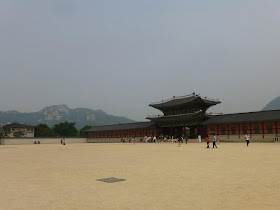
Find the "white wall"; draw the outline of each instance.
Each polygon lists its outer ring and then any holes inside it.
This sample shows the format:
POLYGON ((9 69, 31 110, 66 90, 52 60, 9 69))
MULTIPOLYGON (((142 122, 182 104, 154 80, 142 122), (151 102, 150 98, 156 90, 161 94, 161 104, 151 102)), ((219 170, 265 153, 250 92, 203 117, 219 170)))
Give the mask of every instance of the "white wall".
MULTIPOLYGON (((2 145, 21 145, 34 144, 34 141, 38 142, 39 140, 40 142, 40 144, 60 144, 61 138, 35 138, 37 137, 31 138, 24 137, 20 138, 0 138, 0 141, 2 145)), ((64 138, 66 142, 66 144, 81 143, 87 143, 87 139, 85 138, 64 138)))

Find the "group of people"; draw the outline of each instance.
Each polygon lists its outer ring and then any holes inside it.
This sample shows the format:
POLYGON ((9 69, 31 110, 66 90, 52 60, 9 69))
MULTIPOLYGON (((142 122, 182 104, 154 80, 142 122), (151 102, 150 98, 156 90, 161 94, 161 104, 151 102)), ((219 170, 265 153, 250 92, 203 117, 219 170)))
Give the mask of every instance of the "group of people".
POLYGON ((186 144, 187 144, 188 140, 187 135, 186 137, 182 136, 178 138, 178 146, 181 147, 181 146, 184 142, 184 139, 186 144))
MULTIPOLYGON (((185 137, 183 136, 179 137, 179 138, 171 136, 170 138, 169 136, 165 137, 159 138, 160 142, 163 141, 167 142, 165 141, 171 140, 172 143, 177 143, 178 140, 178 144, 179 148, 183 143, 185 139, 185 141, 186 145, 188 143, 188 139, 186 135, 185 137)), ((219 137, 219 135, 217 135, 214 133, 213 133, 210 138, 208 134, 205 139, 205 140, 207 144, 207 148, 209 148, 210 141, 211 142, 213 143, 213 148, 219 148, 216 146, 220 144, 219 137)), ((145 136, 144 139, 142 137, 141 143, 143 139, 145 143, 156 143, 157 139, 157 137, 156 136, 152 137, 145 136)), ((249 144, 250 140, 250 136, 251 135, 247 134, 245 136, 246 143, 247 141, 247 147, 249 144)), ((135 144, 136 142, 135 138, 131 138, 133 139, 129 140, 129 144, 131 142, 135 144)), ((65 145, 65 139, 61 139, 61 144, 65 145)), ((121 142, 124 143, 125 143, 125 139, 123 138, 121 138, 121 142)))
MULTIPOLYGON (((217 135, 213 134, 211 138, 211 140, 213 143, 213 148, 218 148, 217 145, 218 144, 220 144, 219 139, 219 135, 217 135)), ((205 139, 207 144, 207 148, 209 148, 210 139, 208 135, 207 135, 205 139)))
POLYGON ((61 145, 66 145, 66 142, 64 138, 62 139, 61 140, 61 145))
POLYGON ((144 138, 145 143, 155 143, 157 141, 157 137, 155 135, 154 137, 148 136, 150 137, 146 136, 144 138))
MULTIPOLYGON (((217 145, 218 144, 220 144, 219 139, 219 135, 215 135, 215 133, 214 133, 211 138, 211 140, 210 139, 208 135, 207 135, 205 139, 207 144, 207 148, 209 148, 209 145, 210 141, 214 142, 213 143, 213 148, 218 148, 217 145)), ((245 138, 247 145, 248 148, 250 140, 250 136, 248 133, 247 135, 246 133, 245 138)))

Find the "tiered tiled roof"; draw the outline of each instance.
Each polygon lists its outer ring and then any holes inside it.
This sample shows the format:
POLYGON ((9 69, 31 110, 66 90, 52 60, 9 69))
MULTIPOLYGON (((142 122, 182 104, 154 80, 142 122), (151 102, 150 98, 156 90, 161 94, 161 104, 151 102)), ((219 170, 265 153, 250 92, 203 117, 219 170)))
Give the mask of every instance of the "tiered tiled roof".
POLYGON ((149 106, 159 109, 162 109, 175 106, 180 106, 188 104, 192 102, 198 102, 203 103, 208 106, 212 106, 221 103, 219 100, 209 99, 204 97, 200 97, 200 96, 193 93, 194 94, 184 96, 169 98, 171 99, 161 101, 161 102, 150 103, 149 106))
POLYGON ((170 120, 187 120, 192 118, 198 115, 204 113, 201 110, 193 113, 191 113, 175 115, 164 116, 164 115, 153 116, 149 116, 145 119, 148 119, 154 122, 158 122, 170 120))

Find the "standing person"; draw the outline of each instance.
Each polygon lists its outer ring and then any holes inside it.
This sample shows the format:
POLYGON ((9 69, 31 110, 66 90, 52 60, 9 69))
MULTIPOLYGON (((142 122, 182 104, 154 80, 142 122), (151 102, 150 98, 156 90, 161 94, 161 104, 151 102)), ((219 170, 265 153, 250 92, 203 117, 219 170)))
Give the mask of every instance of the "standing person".
POLYGON ((216 147, 217 149, 216 140, 217 139, 215 134, 213 134, 213 139, 212 137, 213 144, 213 148, 216 147))
POLYGON ((198 135, 198 139, 199 143, 203 142, 201 140, 201 135, 198 135))
POLYGON ((205 139, 207 144, 207 148, 209 148, 209 144, 210 140, 208 134, 205 139))
POLYGON ((219 139, 219 135, 217 134, 216 138, 216 142, 219 146, 220 142, 219 139))
POLYGON ((178 146, 181 147, 181 145, 182 137, 178 137, 178 146))
POLYGON ((250 135, 248 134, 246 134, 245 137, 245 139, 247 143, 247 147, 248 147, 250 139, 250 135))
POLYGON ((147 136, 144 137, 145 142, 146 144, 148 139, 147 136))
POLYGON ((188 141, 188 137, 186 135, 185 139, 186 145, 188 141))
POLYGON ((63 141, 61 138, 61 146, 63 142, 63 141))
POLYGON ((157 140, 156 136, 154 136, 153 141, 155 144, 156 142, 156 138, 157 140))

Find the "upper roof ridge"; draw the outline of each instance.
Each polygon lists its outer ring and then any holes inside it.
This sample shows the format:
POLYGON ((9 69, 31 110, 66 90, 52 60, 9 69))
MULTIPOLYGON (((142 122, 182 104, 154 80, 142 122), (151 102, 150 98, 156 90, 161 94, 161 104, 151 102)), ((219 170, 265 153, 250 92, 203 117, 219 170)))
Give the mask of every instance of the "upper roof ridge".
POLYGON ((159 102, 153 102, 149 104, 151 105, 155 105, 164 103, 174 100, 182 99, 187 98, 193 97, 197 98, 201 98, 202 100, 206 100, 216 102, 220 102, 220 100, 216 99, 212 99, 205 97, 201 97, 200 94, 197 94, 193 93, 188 95, 182 96, 176 96, 178 97, 173 96, 173 97, 166 100, 163 100, 159 102))
POLYGON ((183 96, 176 96, 178 97, 173 96, 172 98, 160 101, 161 102, 153 102, 149 104, 153 105, 159 104, 174 100, 179 99, 193 97, 197 97, 199 96, 194 93, 191 94, 183 96))

